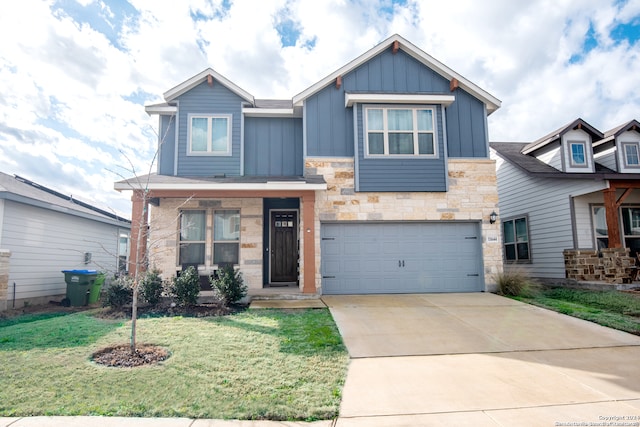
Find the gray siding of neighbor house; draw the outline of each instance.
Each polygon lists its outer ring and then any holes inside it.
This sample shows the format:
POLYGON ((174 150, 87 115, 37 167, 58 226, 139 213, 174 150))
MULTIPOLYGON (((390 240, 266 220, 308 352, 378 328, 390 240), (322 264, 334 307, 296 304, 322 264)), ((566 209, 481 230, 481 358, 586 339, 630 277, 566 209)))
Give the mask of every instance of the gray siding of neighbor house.
POLYGON ((179 111, 177 116, 178 128, 178 176, 208 176, 224 174, 228 176, 240 176, 241 104, 243 99, 225 87, 216 80, 211 88, 206 81, 178 97, 179 103, 179 111), (189 125, 188 120, 189 114, 232 114, 232 156, 187 156, 188 146, 187 138, 189 125))
POLYGON ((302 120, 297 118, 263 118, 245 117, 244 145, 244 173, 248 176, 303 176, 303 151, 302 120))
POLYGON ((338 90, 333 83, 305 100, 306 118, 306 140, 307 156, 350 157, 354 155, 353 138, 353 115, 352 108, 344 108, 345 92, 378 93, 390 93, 453 94, 457 100, 447 108, 447 143, 450 157, 488 157, 488 149, 486 117, 483 103, 473 97, 460 88, 450 93, 448 81, 401 50, 394 55, 390 50, 386 50, 342 77, 342 85, 338 90))
POLYGON ((563 250, 575 248, 574 235, 571 202, 572 197, 591 193, 602 189, 605 185, 603 181, 568 179, 534 178, 493 152, 492 158, 496 158, 499 202, 499 218, 501 222, 516 217, 528 216, 529 240, 531 263, 505 264, 505 269, 514 268, 523 270, 533 277, 561 279, 565 277, 563 250))
MULTIPOLYGON (((109 278, 117 271, 117 247, 119 230, 128 231, 127 229, 51 210, 23 204, 15 201, 5 200, 1 234, 0 248, 11 250, 9 274, 9 296, 13 300, 13 283, 16 283, 16 300, 62 295, 66 294, 66 285, 64 275, 60 270, 71 269, 92 269, 106 271, 109 278), (84 264, 85 251, 92 254, 90 263, 84 264)), ((9 308, 13 301, 9 301, 9 308)))
POLYGON ((168 116, 162 115, 160 119, 159 150, 158 170, 160 175, 174 175, 175 155, 175 116, 168 116))
POLYGON ((369 191, 382 192, 407 191, 412 192, 442 192, 447 191, 447 166, 442 129, 442 108, 438 106, 432 106, 436 109, 435 122, 437 133, 437 158, 404 158, 400 159, 392 158, 365 158, 364 153, 363 108, 359 104, 357 108, 358 134, 358 154, 356 160, 358 173, 356 177, 356 191, 365 192, 369 191))

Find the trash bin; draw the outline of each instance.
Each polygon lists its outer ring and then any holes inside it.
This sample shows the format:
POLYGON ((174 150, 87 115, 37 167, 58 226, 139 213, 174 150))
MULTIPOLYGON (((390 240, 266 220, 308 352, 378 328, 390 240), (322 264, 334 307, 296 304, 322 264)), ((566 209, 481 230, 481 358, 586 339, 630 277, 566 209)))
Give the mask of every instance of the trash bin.
POLYGON ((105 279, 105 275, 103 272, 99 272, 96 277, 95 280, 91 286, 88 304, 93 304, 99 301, 100 294, 101 288, 104 283, 105 279))
POLYGON ((65 281, 67 285, 67 289, 66 296, 69 301, 71 306, 84 306, 88 304, 91 285, 95 282, 97 274, 97 270, 65 270, 61 271, 65 274, 65 281))

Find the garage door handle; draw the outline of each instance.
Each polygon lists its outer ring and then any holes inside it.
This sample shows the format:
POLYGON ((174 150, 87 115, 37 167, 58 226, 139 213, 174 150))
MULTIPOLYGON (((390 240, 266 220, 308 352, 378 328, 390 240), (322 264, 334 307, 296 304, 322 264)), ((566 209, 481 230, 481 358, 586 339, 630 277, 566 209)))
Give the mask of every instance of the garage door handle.
POLYGON ((477 277, 480 275, 478 274, 467 274, 468 277, 477 277))
POLYGON ((324 241, 325 240, 335 240, 335 238, 331 238, 325 237, 324 238, 320 239, 324 241))
POLYGON ((464 238, 466 239, 477 239, 477 236, 468 236, 466 237, 464 238))
POLYGON ((322 276, 322 278, 335 279, 335 276, 322 276))

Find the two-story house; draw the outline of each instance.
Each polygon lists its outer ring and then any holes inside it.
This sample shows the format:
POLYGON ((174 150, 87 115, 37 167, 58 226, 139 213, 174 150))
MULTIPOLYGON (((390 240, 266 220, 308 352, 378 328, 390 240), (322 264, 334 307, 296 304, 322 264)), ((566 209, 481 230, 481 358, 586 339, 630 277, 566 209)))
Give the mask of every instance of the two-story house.
MULTIPOLYGON (((492 156, 496 159, 505 264, 505 269, 518 268, 527 271, 531 276, 546 279, 562 279, 566 277, 589 281, 619 281, 629 274, 624 268, 607 272, 607 262, 601 260, 604 248, 629 249, 618 251, 604 251, 626 257, 631 254, 630 264, 640 251, 640 180, 640 123, 634 120, 603 133, 580 118, 531 143, 491 143, 492 156), (587 256, 584 260, 565 259, 577 255, 587 256)), ((625 266, 615 259, 609 262, 612 269, 625 266)))
MULTIPOLYGON (((396 34, 288 100, 260 100, 209 68, 164 93, 165 103, 146 106, 147 113, 159 115, 159 156, 157 173, 120 182, 114 186, 119 190, 133 190, 132 253, 140 224, 146 229, 146 201, 150 202, 149 244, 150 264, 160 269, 165 277, 174 275, 186 265, 197 265, 201 275, 211 275, 221 264, 232 264, 241 270, 251 293, 264 287, 287 286, 302 293, 325 294, 437 292, 469 292, 489 290, 502 266, 499 228, 494 215, 498 205, 495 162, 488 157, 487 116, 500 108, 499 100, 396 34)), ((134 265, 145 253, 145 241, 131 258, 134 265)))

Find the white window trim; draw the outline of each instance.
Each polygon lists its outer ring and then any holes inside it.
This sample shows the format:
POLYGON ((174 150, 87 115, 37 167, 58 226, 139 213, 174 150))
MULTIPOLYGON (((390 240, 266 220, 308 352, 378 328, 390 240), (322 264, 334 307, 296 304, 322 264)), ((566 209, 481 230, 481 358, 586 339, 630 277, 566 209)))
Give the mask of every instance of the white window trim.
POLYGON ((639 144, 635 142, 623 142, 621 143, 622 151, 622 155, 624 163, 624 167, 627 168, 640 168, 640 144, 639 144), (637 164, 629 164, 628 159, 626 148, 628 146, 635 146, 636 148, 636 154, 638 155, 638 159, 639 163, 637 164))
POLYGON ((589 168, 589 162, 587 150, 587 145, 585 141, 573 140, 568 140, 569 150, 569 162, 571 167, 578 167, 589 168), (583 151, 584 161, 583 163, 576 163, 574 160, 572 147, 575 145, 579 145, 583 147, 583 151))
POLYGON ((531 240, 529 217, 527 214, 523 215, 506 218, 501 223, 502 232, 504 233, 504 224, 508 222, 513 223, 514 231, 514 242, 508 242, 503 238, 502 246, 504 262, 508 264, 528 264, 532 263, 531 240), (526 224, 527 238, 526 242, 519 242, 517 239, 517 232, 515 226, 515 222, 520 219, 524 219, 526 224), (527 243, 528 259, 519 259, 517 245, 520 243, 527 243), (511 260, 507 258, 506 249, 507 245, 513 245, 515 251, 516 259, 511 260))
POLYGON ((230 114, 188 114, 187 137, 187 156, 232 156, 232 120, 233 116, 230 114), (207 151, 202 152, 200 151, 192 151, 192 143, 191 139, 192 121, 195 118, 201 118, 208 119, 207 146, 207 151), (227 119, 227 132, 228 138, 226 151, 214 152, 211 146, 212 142, 211 133, 212 131, 211 120, 215 118, 222 118, 227 119))
POLYGON ((365 158, 374 159, 436 159, 439 157, 438 146, 438 135, 436 125, 436 120, 437 108, 433 106, 409 105, 374 105, 365 105, 362 110, 363 130, 363 140, 364 145, 363 150, 365 158), (387 115, 386 110, 412 110, 414 127, 413 133, 414 137, 414 154, 389 154, 389 149, 387 115), (369 134, 367 120, 367 112, 371 109, 384 110, 383 116, 384 154, 369 154, 369 143, 368 138, 369 134), (430 131, 418 131, 417 126, 417 110, 432 110, 432 124, 433 144, 434 154, 419 154, 418 151, 419 144, 418 139, 418 133, 427 133, 430 131))

